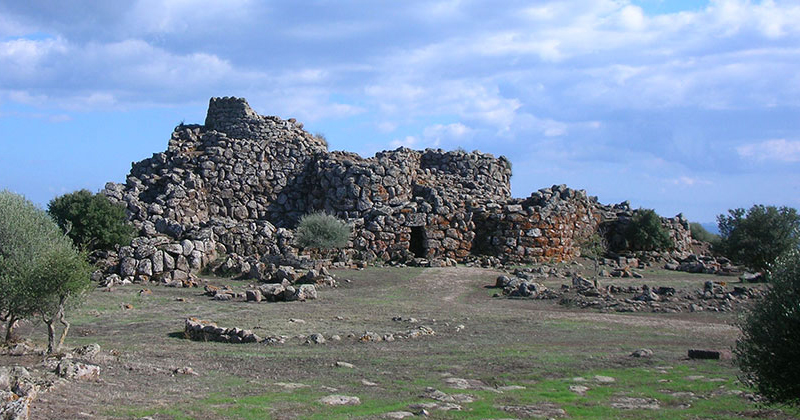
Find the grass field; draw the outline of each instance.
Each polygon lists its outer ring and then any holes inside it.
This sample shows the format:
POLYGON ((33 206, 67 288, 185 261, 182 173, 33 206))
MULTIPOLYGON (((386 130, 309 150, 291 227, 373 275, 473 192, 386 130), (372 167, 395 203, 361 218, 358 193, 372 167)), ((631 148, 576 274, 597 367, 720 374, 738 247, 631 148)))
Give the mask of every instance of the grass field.
MULTIPOLYGON (((798 411, 753 403, 751 390, 737 381, 738 372, 730 360, 700 361, 686 359, 688 348, 729 349, 736 340, 735 313, 621 314, 562 308, 552 301, 491 298, 497 271, 459 266, 455 268, 377 268, 336 271, 341 287, 321 290, 317 301, 283 303, 218 302, 202 294, 202 290, 151 286, 152 294, 140 295, 136 285, 93 291, 84 305, 70 313, 73 324, 68 346, 99 343, 108 357, 101 361, 102 373, 99 382, 76 382, 41 395, 33 405, 32 419, 310 419, 381 418, 388 412, 421 410, 415 404, 438 403, 425 388, 435 388, 439 399, 455 401, 461 410, 446 411, 428 407, 430 418, 615 418, 698 419, 797 418, 798 411), (187 316, 211 320, 222 326, 251 329, 262 337, 276 335, 289 336, 285 345, 235 344, 189 341, 181 334, 187 316), (407 331, 423 324, 435 330, 435 335, 384 342, 360 342, 355 338, 367 331, 383 334, 407 331), (332 394, 359 397, 360 405, 328 406, 318 400, 332 394), (341 336, 343 340, 310 345, 303 338, 312 333, 341 336), (654 351, 651 358, 632 358, 629 353, 643 347, 654 351), (174 368, 191 367, 198 375, 174 374, 174 368), (337 361, 351 363, 353 368, 335 366, 337 361)), ((629 280, 630 284, 701 285, 709 276, 648 270, 644 279, 629 280)), ((244 291, 248 281, 208 279, 244 291)), ((553 287, 565 279, 553 279, 546 282, 553 287)), ((5 356, 3 363, 17 363, 16 359, 5 356)))

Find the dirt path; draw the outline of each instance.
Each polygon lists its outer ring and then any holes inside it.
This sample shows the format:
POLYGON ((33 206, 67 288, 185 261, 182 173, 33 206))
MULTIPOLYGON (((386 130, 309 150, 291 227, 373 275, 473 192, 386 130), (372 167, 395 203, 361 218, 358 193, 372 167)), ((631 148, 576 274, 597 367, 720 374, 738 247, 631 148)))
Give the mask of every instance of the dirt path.
POLYGON ((437 297, 444 302, 452 303, 458 300, 459 297, 464 296, 474 291, 476 287, 482 287, 488 284, 487 279, 497 275, 497 271, 476 267, 448 267, 446 268, 430 268, 425 270, 417 279, 425 289, 429 291, 432 297, 437 297))

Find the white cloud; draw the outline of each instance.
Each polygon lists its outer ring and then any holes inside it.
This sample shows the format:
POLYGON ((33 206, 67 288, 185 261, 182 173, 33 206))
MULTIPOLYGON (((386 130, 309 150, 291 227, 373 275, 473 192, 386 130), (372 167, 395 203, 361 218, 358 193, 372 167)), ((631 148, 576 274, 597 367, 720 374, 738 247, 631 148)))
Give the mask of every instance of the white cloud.
POLYGON ((402 147, 413 148, 417 147, 419 141, 416 137, 412 136, 406 136, 405 138, 392 140, 390 143, 393 148, 402 147))
POLYGON ((129 31, 140 34, 145 33, 156 33, 165 34, 188 31, 200 25, 224 25, 234 21, 240 24, 249 17, 248 11, 252 4, 252 0, 235 0, 213 1, 191 0, 138 0, 127 13, 126 20, 129 31))
POLYGON ((740 157, 747 159, 753 159, 759 162, 769 161, 789 163, 800 162, 800 141, 794 140, 776 139, 761 142, 746 144, 736 147, 736 150, 740 157))
POLYGON ((710 181, 700 178, 688 176, 680 176, 680 177, 668 180, 668 183, 675 185, 692 187, 698 185, 713 185, 710 181))

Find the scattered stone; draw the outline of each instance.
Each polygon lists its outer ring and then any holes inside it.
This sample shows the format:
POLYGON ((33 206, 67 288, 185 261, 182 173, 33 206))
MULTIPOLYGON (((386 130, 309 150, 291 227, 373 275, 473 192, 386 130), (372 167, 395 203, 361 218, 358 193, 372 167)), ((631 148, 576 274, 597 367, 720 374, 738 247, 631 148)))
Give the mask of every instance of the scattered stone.
POLYGON ((306 344, 325 344, 326 340, 322 334, 316 333, 314 333, 310 335, 306 341, 306 344))
POLYGON ((638 349, 631 353, 630 356, 638 358, 648 358, 652 356, 653 355, 653 351, 649 349, 643 348, 642 349, 638 349))
POLYGON ((176 375, 183 375, 198 376, 198 372, 197 374, 192 367, 185 366, 183 367, 176 368, 172 370, 172 373, 176 375))
POLYGON ((378 384, 374 382, 369 381, 364 379, 362 379, 361 382, 362 385, 367 386, 373 387, 378 386, 378 384))
POLYGON ((505 386, 501 386, 496 389, 501 392, 510 391, 522 390, 526 389, 526 387, 519 385, 509 385, 505 386))
POLYGON ((410 412, 404 411, 397 411, 393 412, 386 413, 381 417, 388 419, 402 419, 408 417, 412 417, 416 414, 410 412))
POLYGON ((597 375, 596 375, 592 378, 594 378, 595 382, 603 384, 607 383, 611 383, 615 382, 615 378, 607 376, 597 375))
POLYGON ((100 367, 75 361, 71 359, 63 359, 59 362, 55 373, 59 376, 68 379, 91 380, 95 380, 99 378, 100 372, 100 367))
POLYGON ((94 359, 101 351, 101 347, 98 343, 94 343, 85 346, 76 348, 72 350, 72 354, 73 353, 83 359, 90 360, 94 359))
POLYGON ((347 362, 338 361, 334 363, 336 367, 347 368, 352 369, 356 367, 352 364, 347 362))
POLYGON ((437 401, 449 403, 456 403, 460 404, 473 402, 477 399, 473 396, 468 394, 447 394, 441 391, 428 387, 420 397, 429 398, 437 401))
POLYGON ((435 403, 432 402, 428 403, 422 403, 412 404, 408 406, 409 409, 418 413, 428 412, 427 410, 455 411, 459 411, 463 409, 460 405, 452 403, 435 403))
POLYGON ((580 385, 573 385, 569 386, 569 391, 582 395, 584 395, 586 391, 588 391, 590 388, 580 385))
POLYGON ((254 290, 247 290, 246 293, 246 301, 249 302, 261 302, 262 300, 262 295, 260 290, 256 289, 254 290))
POLYGON ((541 403, 537 404, 520 406, 502 406, 496 407, 499 409, 520 417, 529 418, 531 417, 536 418, 551 418, 564 417, 567 413, 555 404, 553 403, 541 403))
POLYGON ((273 385, 275 385, 282 388, 286 390, 293 390, 303 388, 307 388, 310 386, 305 384, 299 383, 292 383, 278 382, 273 385))
POLYGON ((611 400, 610 404, 611 408, 637 410, 643 409, 654 410, 660 409, 660 405, 658 400, 653 398, 622 397, 621 397, 616 397, 611 400))
POLYGON ((359 398, 354 396, 334 395, 330 395, 317 400, 321 403, 334 406, 349 405, 359 405, 361 402, 359 398))

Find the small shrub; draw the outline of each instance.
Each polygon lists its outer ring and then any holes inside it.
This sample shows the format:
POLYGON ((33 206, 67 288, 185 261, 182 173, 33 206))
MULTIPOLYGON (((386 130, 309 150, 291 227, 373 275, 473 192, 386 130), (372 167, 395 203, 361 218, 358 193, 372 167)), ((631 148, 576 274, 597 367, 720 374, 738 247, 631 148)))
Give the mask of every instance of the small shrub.
POLYGON ((599 273, 599 260, 604 257, 608 249, 608 244, 605 238, 598 232, 596 232, 579 242, 580 251, 582 256, 589 258, 594 262, 594 279, 596 280, 599 273))
POLYGON ((771 285, 763 299, 758 301, 740 324, 742 334, 735 346, 736 363, 744 373, 744 380, 755 385, 759 392, 770 401, 796 406, 800 405, 800 366, 797 362, 800 358, 800 252, 793 250, 776 261, 767 275, 771 285))
POLYGON ((673 242, 668 233, 662 224, 660 216, 652 209, 639 209, 635 213, 625 230, 624 234, 628 249, 635 251, 653 251, 664 250, 674 247, 673 242))
POLYGON ((713 244, 716 244, 720 239, 719 235, 714 234, 710 232, 706 229, 699 223, 690 223, 690 229, 692 238, 696 240, 713 244))
POLYGON ((351 229, 346 223, 332 215, 321 212, 308 214, 303 216, 300 220, 294 236, 295 244, 303 248, 316 248, 322 250, 329 250, 342 248, 347 245, 351 233, 351 229))
POLYGON ((86 190, 82 190, 63 195, 52 200, 48 206, 48 212, 55 220, 58 225, 70 238, 78 248, 88 251, 99 249, 111 250, 116 245, 127 245, 134 236, 135 229, 128 223, 124 207, 114 204, 101 194, 93 194, 86 190))
POLYGON ((763 271, 782 254, 800 248, 800 216, 795 208, 755 205, 747 211, 742 208, 729 210, 729 216, 719 215, 717 218, 721 236, 719 247, 720 252, 735 262, 756 270, 763 271))
POLYGON ((314 139, 315 139, 324 145, 325 149, 328 149, 328 142, 325 135, 320 132, 318 132, 313 135, 314 139))

